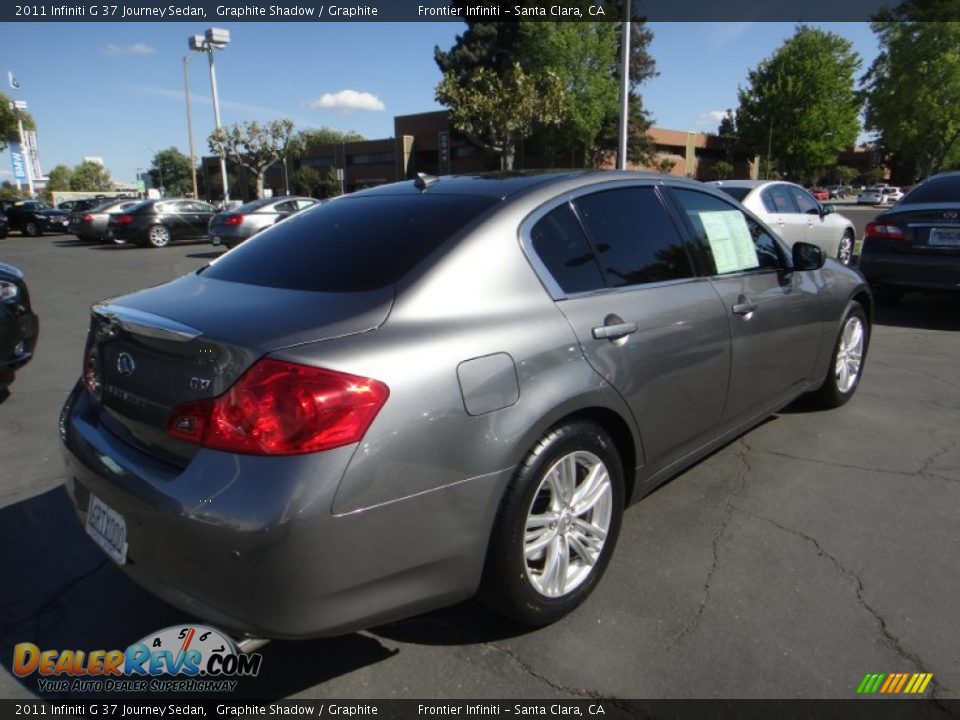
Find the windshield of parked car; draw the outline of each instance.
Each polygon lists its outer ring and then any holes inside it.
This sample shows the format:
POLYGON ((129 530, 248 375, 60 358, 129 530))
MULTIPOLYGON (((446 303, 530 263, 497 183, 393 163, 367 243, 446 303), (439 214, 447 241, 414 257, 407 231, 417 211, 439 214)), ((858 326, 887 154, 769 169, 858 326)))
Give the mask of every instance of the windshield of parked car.
POLYGON ((919 185, 913 189, 900 201, 901 205, 924 203, 960 203, 960 175, 931 179, 919 185))
POLYGON ((751 191, 753 188, 725 186, 721 185, 717 188, 738 201, 742 202, 751 191))
POLYGON ((415 194, 343 197, 298 213, 269 231, 239 246, 210 265, 205 271, 206 277, 233 282, 263 286, 323 292, 353 292, 376 289, 396 282, 461 228, 497 202, 499 198, 479 196, 415 194))

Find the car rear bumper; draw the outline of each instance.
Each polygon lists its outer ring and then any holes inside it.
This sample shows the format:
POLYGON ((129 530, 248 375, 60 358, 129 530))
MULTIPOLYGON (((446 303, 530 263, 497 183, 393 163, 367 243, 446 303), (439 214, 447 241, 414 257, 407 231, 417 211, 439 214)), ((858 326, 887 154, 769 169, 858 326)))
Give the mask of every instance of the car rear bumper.
POLYGON ((372 508, 342 515, 332 515, 333 498, 357 446, 301 456, 264 458, 201 450, 184 471, 165 464, 123 443, 95 421, 90 397, 77 385, 60 418, 67 472, 67 490, 84 525, 91 494, 123 516, 127 530, 128 557, 123 569, 148 590, 176 606, 231 631, 271 638, 301 638, 340 634, 456 602, 473 594, 479 582, 495 505, 495 490, 502 487, 504 473, 496 473, 372 508))
POLYGON ((923 289, 960 291, 960 254, 953 255, 894 252, 886 250, 871 249, 871 240, 865 241, 859 263, 859 268, 871 285, 923 290, 923 289))

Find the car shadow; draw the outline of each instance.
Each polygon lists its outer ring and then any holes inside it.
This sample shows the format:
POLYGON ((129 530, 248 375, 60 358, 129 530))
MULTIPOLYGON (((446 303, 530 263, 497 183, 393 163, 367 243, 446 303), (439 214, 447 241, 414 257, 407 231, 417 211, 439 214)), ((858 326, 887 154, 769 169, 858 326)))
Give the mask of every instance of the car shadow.
POLYGON ((952 293, 935 294, 919 293, 907 293, 896 305, 877 305, 874 315, 874 324, 893 327, 900 327, 931 330, 960 330, 960 294, 952 293))
MULTIPOLYGON (((30 641, 42 650, 67 650, 122 649, 167 626, 199 622, 146 592, 134 583, 88 539, 78 521, 63 486, 0 509, 0 547, 7 549, 0 562, 3 580, 0 597, 3 620, 0 624, 0 665, 29 692, 38 697, 62 699, 97 699, 98 694, 72 690, 65 692, 40 692, 37 673, 19 679, 13 672, 14 645, 30 641)), ((280 699, 341 675, 382 661, 396 654, 369 635, 354 634, 329 639, 294 642, 273 642, 257 651, 263 656, 259 676, 239 679, 235 692, 202 696, 212 697, 280 699)), ((101 692, 101 698, 185 697, 181 694, 101 692)))
POLYGON ((222 251, 216 251, 197 253, 186 254, 186 258, 199 259, 213 259, 218 257, 222 255, 225 251, 221 250, 222 251))
POLYGON ((75 247, 88 246, 92 244, 91 242, 78 239, 78 238, 67 240, 55 240, 51 243, 55 246, 60 247, 75 247))
POLYGON ((536 629, 512 621, 486 607, 478 600, 472 599, 453 606, 370 629, 370 634, 394 641, 418 645, 445 646, 486 643, 517 637, 531 632, 536 629))

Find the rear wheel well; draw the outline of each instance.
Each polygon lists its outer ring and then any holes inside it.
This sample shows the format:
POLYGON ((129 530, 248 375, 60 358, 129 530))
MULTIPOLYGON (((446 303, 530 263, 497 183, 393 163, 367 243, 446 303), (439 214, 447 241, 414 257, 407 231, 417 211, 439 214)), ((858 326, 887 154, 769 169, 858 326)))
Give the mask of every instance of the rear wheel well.
POLYGON ((626 421, 616 412, 606 408, 594 407, 579 410, 558 420, 555 424, 559 425, 574 420, 586 420, 591 421, 603 428, 611 437, 616 445, 623 467, 624 483, 625 487, 624 502, 626 506, 630 503, 633 495, 637 462, 637 454, 632 434, 626 421))
POLYGON ((851 299, 862 306, 869 322, 872 326, 873 320, 873 315, 874 311, 872 298, 868 292, 864 290, 861 290, 851 299))

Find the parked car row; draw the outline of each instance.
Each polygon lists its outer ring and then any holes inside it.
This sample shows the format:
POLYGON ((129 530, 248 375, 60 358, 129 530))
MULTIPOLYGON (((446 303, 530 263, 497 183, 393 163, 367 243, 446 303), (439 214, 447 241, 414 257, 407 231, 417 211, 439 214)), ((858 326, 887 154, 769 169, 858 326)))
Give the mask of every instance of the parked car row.
POLYGON ((857 204, 880 205, 894 204, 902 199, 905 196, 899 187, 887 185, 875 185, 866 188, 857 198, 857 204))
POLYGON ((28 236, 35 237, 47 232, 66 232, 70 212, 54 209, 42 201, 34 200, 2 200, 0 204, 0 212, 6 216, 9 230, 14 230, 28 236))

